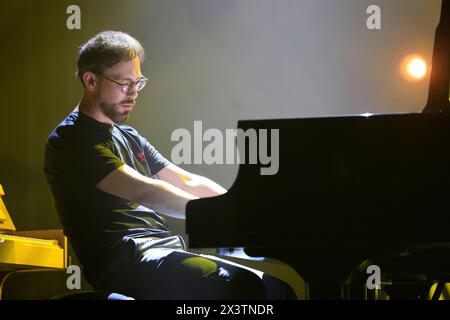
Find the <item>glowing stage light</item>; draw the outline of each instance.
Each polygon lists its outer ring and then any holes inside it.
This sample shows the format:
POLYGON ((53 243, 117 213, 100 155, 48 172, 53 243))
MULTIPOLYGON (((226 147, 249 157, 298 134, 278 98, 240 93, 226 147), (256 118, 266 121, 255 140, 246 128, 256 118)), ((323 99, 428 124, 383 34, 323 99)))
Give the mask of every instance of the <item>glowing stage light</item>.
POLYGON ((424 77, 426 73, 427 69, 426 63, 421 59, 418 58, 414 58, 408 65, 407 69, 409 74, 413 77, 419 79, 424 77))
POLYGON ((407 55, 402 61, 400 69, 403 76, 406 80, 411 81, 419 81, 423 79, 426 75, 428 71, 427 63, 425 61, 421 56, 417 55, 407 55))

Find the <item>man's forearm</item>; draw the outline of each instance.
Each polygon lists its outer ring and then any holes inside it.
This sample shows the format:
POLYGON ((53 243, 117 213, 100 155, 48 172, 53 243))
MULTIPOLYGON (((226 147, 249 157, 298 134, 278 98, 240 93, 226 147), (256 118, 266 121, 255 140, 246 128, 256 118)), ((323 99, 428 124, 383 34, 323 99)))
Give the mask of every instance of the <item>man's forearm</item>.
POLYGON ((199 175, 193 175, 193 178, 190 180, 185 182, 185 186, 183 189, 187 191, 187 192, 200 198, 217 196, 223 194, 228 191, 210 179, 199 175))
POLYGON ((176 218, 185 219, 185 211, 187 202, 194 199, 198 199, 198 196, 191 194, 164 181, 153 179, 149 179, 149 185, 145 192, 142 193, 138 202, 139 203, 160 213, 176 218))

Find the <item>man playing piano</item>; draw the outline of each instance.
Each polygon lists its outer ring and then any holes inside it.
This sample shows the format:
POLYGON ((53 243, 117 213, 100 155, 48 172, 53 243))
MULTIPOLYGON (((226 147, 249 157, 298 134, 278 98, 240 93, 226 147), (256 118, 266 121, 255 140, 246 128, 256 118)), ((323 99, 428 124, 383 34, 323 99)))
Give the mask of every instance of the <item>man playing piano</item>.
POLYGON ((135 106, 139 91, 144 88, 148 80, 142 75, 140 67, 144 57, 144 50, 137 40, 122 32, 106 31, 96 35, 80 48, 78 59, 78 76, 84 88, 84 93, 78 106, 51 133, 46 144, 44 169, 61 222, 78 258, 82 264, 85 276, 95 289, 110 292, 118 292, 139 299, 263 299, 296 298, 293 290, 285 283, 255 270, 216 258, 187 252, 182 237, 171 234, 164 219, 159 213, 178 218, 184 218, 186 205, 189 200, 223 194, 226 190, 210 179, 187 172, 168 161, 143 137, 132 127, 120 124, 128 119, 135 106))

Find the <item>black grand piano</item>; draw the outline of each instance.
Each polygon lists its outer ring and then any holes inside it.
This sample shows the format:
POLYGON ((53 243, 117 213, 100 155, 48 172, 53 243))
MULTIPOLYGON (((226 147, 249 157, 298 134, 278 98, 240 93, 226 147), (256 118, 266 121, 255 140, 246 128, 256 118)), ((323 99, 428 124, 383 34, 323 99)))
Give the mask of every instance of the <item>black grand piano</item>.
MULTIPOLYGON (((308 282, 310 298, 341 298, 342 284, 354 267, 365 260, 400 253, 415 246, 450 244, 450 127, 449 82, 450 0, 443 0, 440 22, 437 29, 433 55, 433 63, 428 102, 423 113, 392 114, 293 119, 276 119, 238 122, 238 129, 279 129, 279 169, 276 175, 261 175, 262 164, 240 164, 237 178, 230 190, 222 196, 191 201, 187 205, 186 226, 192 248, 221 247, 244 247, 249 255, 276 257, 288 263, 308 282)), ((439 269, 450 272, 450 259, 438 260, 439 269)))

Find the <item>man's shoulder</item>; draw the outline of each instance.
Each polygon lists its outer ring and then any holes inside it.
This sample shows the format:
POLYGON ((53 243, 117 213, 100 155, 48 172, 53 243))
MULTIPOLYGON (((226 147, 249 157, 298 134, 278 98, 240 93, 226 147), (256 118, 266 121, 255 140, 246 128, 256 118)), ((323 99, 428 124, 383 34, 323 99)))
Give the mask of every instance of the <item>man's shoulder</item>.
POLYGON ((49 141, 57 139, 60 139, 64 137, 70 136, 73 131, 77 129, 75 125, 78 118, 78 112, 71 112, 70 114, 57 125, 49 135, 47 140, 49 141))
POLYGON ((120 130, 118 131, 124 132, 134 137, 142 138, 140 137, 142 137, 137 130, 129 125, 116 125, 116 127, 120 130))

